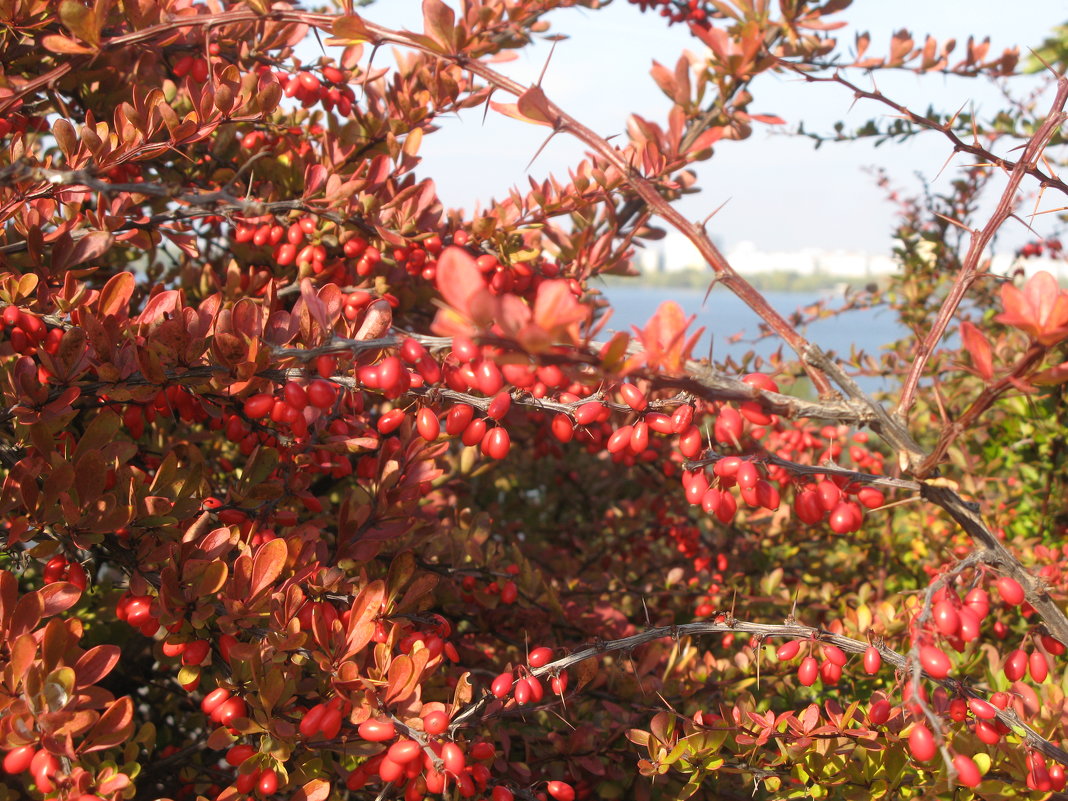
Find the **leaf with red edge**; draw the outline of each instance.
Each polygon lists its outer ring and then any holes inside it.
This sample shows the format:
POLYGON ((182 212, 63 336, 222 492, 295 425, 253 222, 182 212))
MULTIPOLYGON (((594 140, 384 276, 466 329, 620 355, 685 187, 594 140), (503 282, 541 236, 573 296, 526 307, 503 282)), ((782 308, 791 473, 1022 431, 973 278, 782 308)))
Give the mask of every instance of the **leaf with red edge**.
POLYGON ((7 629, 8 622, 18 600, 18 581, 10 571, 0 570, 0 633, 7 629))
POLYGON ((95 684, 112 670, 120 658, 121 652, 118 646, 105 644, 94 647, 85 652, 78 660, 74 667, 77 678, 76 687, 80 689, 95 684))
POLYGON ((990 343, 980 329, 968 321, 963 321, 960 327, 961 336, 964 347, 968 352, 972 362, 978 374, 987 381, 991 380, 993 376, 992 349, 990 343))

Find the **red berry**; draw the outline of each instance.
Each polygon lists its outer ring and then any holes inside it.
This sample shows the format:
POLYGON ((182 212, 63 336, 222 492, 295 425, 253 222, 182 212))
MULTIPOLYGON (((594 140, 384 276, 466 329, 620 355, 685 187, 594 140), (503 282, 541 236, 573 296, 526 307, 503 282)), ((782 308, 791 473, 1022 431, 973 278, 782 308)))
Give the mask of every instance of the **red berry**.
POLYGON ((1004 663, 1004 672, 1006 677, 1011 681, 1016 681, 1022 679, 1026 672, 1028 667, 1028 657, 1025 651, 1021 649, 1016 649, 1007 656, 1004 663))
POLYGON ((982 699, 976 698, 969 698, 967 702, 967 706, 978 719, 991 720, 996 718, 997 710, 992 704, 982 699))
POLYGON ((967 718, 968 712, 968 703, 962 698, 957 697, 951 700, 948 707, 948 713, 950 718, 956 722, 962 722, 967 718))
POLYGON ((1044 654, 1037 650, 1033 650, 1029 657, 1029 667, 1031 678, 1038 683, 1042 683, 1046 678, 1048 674, 1048 663, 1044 654))
POLYGON ((506 392, 499 392, 492 400, 486 410, 486 416, 494 420, 501 420, 508 412, 512 402, 511 395, 506 392))
POLYGON ((874 702, 869 709, 868 714, 869 721, 874 725, 880 725, 885 723, 889 720, 891 709, 890 703, 886 699, 881 699, 874 702))
POLYGON ((508 454, 510 447, 510 438, 508 432, 503 428, 498 426, 490 430, 485 436, 482 441, 482 451, 487 457, 498 460, 504 459, 508 454))
POLYGON ((283 395, 287 404, 291 407, 299 411, 304 409, 308 403, 308 396, 305 388, 293 381, 289 381, 283 388, 283 395))
POLYGON ((232 696, 230 690, 220 687, 205 695, 201 702, 201 708, 204 713, 211 716, 217 707, 232 696))
POLYGON ((640 412, 645 410, 648 404, 645 395, 635 385, 628 383, 624 383, 619 386, 619 392, 625 403, 635 411, 640 412))
POLYGON ((990 745, 997 744, 1000 740, 1001 736, 994 724, 985 720, 977 720, 975 726, 975 732, 978 739, 984 743, 990 745))
POLYGON ((256 789, 258 794, 263 797, 269 796, 275 793, 278 788, 278 780, 277 775, 273 769, 268 768, 262 772, 256 785, 256 789))
POLYGON ((444 733, 447 729, 449 724, 449 717, 444 711, 434 711, 426 714, 423 718, 423 727, 426 734, 434 736, 444 733))
POLYGON ((407 764, 417 758, 422 754, 422 750, 418 743, 411 739, 403 738, 392 744, 387 752, 387 758, 403 765, 407 764))
POLYGON ((948 675, 952 665, 949 659, 942 650, 934 646, 926 645, 920 647, 920 661, 923 668, 928 674, 935 678, 939 679, 944 678, 948 675))
POLYGON ((531 668, 539 668, 549 663, 553 657, 553 652, 551 648, 545 647, 540 647, 532 650, 528 657, 528 663, 531 668))
POLYGON ((819 673, 819 665, 816 659, 811 656, 806 656, 802 661, 798 669, 798 681, 804 686, 810 686, 814 684, 819 673))
POLYGON ((385 742, 393 739, 396 735, 394 724, 388 720, 369 719, 362 722, 358 728, 358 733, 361 738, 370 742, 385 742))
POLYGON ((1021 604, 1025 598, 1024 590, 1016 580, 1007 576, 1002 576, 997 580, 996 585, 998 591, 1004 601, 1009 604, 1015 606, 1021 604))
POLYGON ((33 745, 25 745, 9 751, 5 754, 2 765, 5 772, 9 774, 16 774, 24 772, 29 768, 37 752, 33 745))
POLYGON ((336 392, 333 384, 322 379, 316 379, 309 384, 307 391, 308 402, 312 405, 320 409, 327 409, 333 406, 336 396, 336 392))
POLYGON ((377 427, 380 434, 387 435, 397 430, 403 423, 406 418, 406 412, 402 409, 392 409, 381 416, 378 421, 377 427))
POLYGON ((869 645, 864 654, 863 661, 865 672, 871 675, 878 673, 882 664, 882 656, 878 649, 873 645, 869 645))
POLYGON ((447 742, 442 747, 441 757, 446 771, 454 776, 458 776, 462 774, 466 765, 466 760, 462 750, 455 742, 447 742))
POLYGON ((250 397, 245 401, 243 409, 245 415, 252 419, 260 419, 266 417, 271 411, 274 405, 275 399, 272 394, 262 393, 250 397))
POLYGON ((842 668, 847 663, 847 657, 844 651, 832 644, 824 644, 821 649, 826 659, 830 662, 842 668))
POLYGON ((964 604, 973 611, 980 620, 986 617, 989 610, 989 595, 985 590, 979 587, 975 587, 965 595, 964 604))
POLYGON ((575 790, 570 784, 560 781, 553 780, 548 782, 546 789, 549 795, 557 801, 574 801, 575 797, 575 790))
POLYGON ((908 739, 909 749, 915 759, 919 761, 924 762, 931 760, 936 754, 938 749, 931 731, 923 723, 918 723, 913 728, 908 739))
POLYGON ((800 642, 797 640, 792 640, 783 644, 777 649, 776 654, 777 659, 781 662, 788 661, 794 658, 798 653, 800 649, 800 642))
POLYGON ((431 442, 438 438, 440 431, 440 422, 435 412, 428 407, 422 407, 417 414, 417 421, 416 428, 422 438, 431 442))
POLYGON ((960 627, 960 618, 954 605, 950 601, 943 600, 934 605, 933 614, 936 626, 941 633, 948 637, 954 636, 958 631, 960 627))
POLYGON ((884 494, 880 491, 871 487, 866 487, 859 490, 856 496, 858 501, 867 508, 874 509, 882 506, 885 502, 884 494))
POLYGON ((234 767, 238 767, 257 752, 252 746, 245 744, 233 745, 227 752, 226 757, 227 763, 234 767))
POLYGON ((491 693, 498 698, 505 698, 512 692, 513 676, 511 672, 505 672, 498 675, 491 684, 491 693))
POLYGON ((569 443, 574 437, 574 426, 570 417, 566 414, 562 413, 558 413, 553 418, 551 422, 551 430, 555 438, 562 443, 569 443))
POLYGON ((979 769, 973 759, 963 754, 957 754, 953 759, 953 765, 957 775, 957 781, 962 785, 968 787, 976 787, 980 783, 981 777, 979 769))

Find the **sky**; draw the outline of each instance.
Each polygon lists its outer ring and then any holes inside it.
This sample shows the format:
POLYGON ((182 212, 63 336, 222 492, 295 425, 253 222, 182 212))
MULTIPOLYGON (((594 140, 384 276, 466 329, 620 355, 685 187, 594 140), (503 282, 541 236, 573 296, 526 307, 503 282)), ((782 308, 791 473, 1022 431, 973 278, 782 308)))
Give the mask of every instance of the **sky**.
MULTIPOLYGON (((889 110, 868 101, 853 105, 852 95, 841 86, 805 84, 784 76, 767 75, 754 82, 751 112, 775 114, 787 120, 787 126, 757 126, 747 141, 719 143, 713 159, 696 166, 702 193, 682 199, 681 210, 692 219, 703 219, 722 206, 708 226, 712 236, 727 248, 751 240, 763 252, 811 248, 889 252, 894 215, 867 169, 879 166, 888 168, 902 186, 916 186, 916 171, 934 180, 951 152, 945 139, 931 132, 906 144, 837 143, 815 150, 810 141, 782 133, 804 120, 806 130, 830 131, 835 120, 844 120, 848 128, 885 115, 889 110)), ((602 10, 561 9, 549 15, 553 33, 569 36, 557 44, 541 84, 549 98, 604 136, 624 133, 627 115, 635 112, 655 121, 663 120, 670 104, 648 75, 653 58, 672 68, 683 48, 698 50, 700 45, 681 26, 671 26, 624 0, 617 0, 602 10)), ((545 139, 545 129, 478 109, 440 120, 441 130, 423 139, 421 175, 433 177, 445 205, 471 210, 478 202, 505 195, 510 186, 528 187, 527 174, 540 179, 552 172, 566 179, 567 167, 582 159, 584 149, 574 140, 559 135, 527 166, 545 139)), ((1064 0, 1026 0, 1013 4, 995 0, 858 0, 838 17, 851 23, 842 33, 850 43, 856 30, 871 32, 870 55, 885 54, 892 32, 906 26, 919 42, 927 32, 939 39, 957 38, 959 53, 969 34, 992 37, 991 55, 1008 46, 1033 47, 1068 17, 1064 0)), ((904 72, 877 74, 879 89, 916 110, 974 108, 980 113, 1001 108, 1001 90, 989 82, 904 72)), ((381 0, 361 11, 369 20, 395 28, 422 30, 421 0, 381 0)), ((518 60, 499 68, 518 81, 534 83, 543 69, 551 47, 544 40, 521 52, 518 60)), ((1033 236, 1019 225, 1003 237, 1003 246, 1014 247, 1033 236)), ((1053 229, 1053 214, 1035 226, 1042 233, 1053 229)), ((953 178, 948 169, 933 183, 936 189, 953 178)), ((1012 87, 1035 86, 1034 78, 1018 78, 1012 87)), ((857 71, 849 77, 867 86, 872 79, 857 71)))

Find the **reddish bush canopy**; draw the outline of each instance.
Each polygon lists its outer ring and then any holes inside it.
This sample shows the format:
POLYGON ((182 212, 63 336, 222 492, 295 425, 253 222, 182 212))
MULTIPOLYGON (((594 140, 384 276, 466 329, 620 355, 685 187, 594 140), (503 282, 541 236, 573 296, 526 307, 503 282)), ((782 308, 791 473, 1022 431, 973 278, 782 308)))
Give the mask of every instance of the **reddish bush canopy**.
MULTIPOLYGON (((515 84, 492 65, 546 30, 549 11, 598 0, 424 0, 422 31, 394 31, 375 24, 375 8, 316 13, 286 2, 20 2, 4 6, 0 34, 0 453, 5 547, 0 558, 0 744, 6 781, 0 800, 458 798, 521 799, 789 797, 1003 797, 1064 789, 1065 510, 1064 387, 1068 380, 1068 293, 1043 271, 1016 285, 989 274, 989 246, 1029 191, 1066 192, 1054 169, 1068 80, 1051 81, 1052 106, 1017 103, 1014 123, 921 115, 852 82, 854 70, 909 69, 985 79, 1015 74, 1017 53, 895 34, 884 55, 871 55, 865 33, 843 47, 836 14, 850 3, 637 0, 642 9, 688 27, 698 51, 651 72, 673 107, 664 122, 631 117, 627 141, 605 141, 536 87, 515 84), (977 160, 944 192, 898 201, 900 273, 884 288, 785 319, 672 204, 695 187, 694 165, 781 118, 748 111, 761 74, 796 73, 895 109, 897 123, 873 122, 856 136, 936 135, 977 160), (794 357, 735 354, 719 365, 694 358, 700 331, 673 301, 629 333, 608 334, 598 276, 629 273, 636 246, 661 234, 652 219, 689 237, 720 282, 754 310, 794 357), (472 216, 444 208, 420 167, 419 146, 453 112, 482 107, 580 139, 590 154, 563 179, 547 177, 472 216), (912 334, 879 354, 828 355, 802 335, 804 319, 876 304, 890 307, 912 334), (855 374, 893 376, 891 395, 864 395, 855 374), (1001 191, 990 217, 973 219, 978 198, 1001 191), (310 62, 296 46, 314 36, 323 44, 310 62)), ((1021 250, 1020 261, 1061 250, 1052 235, 1021 250)))

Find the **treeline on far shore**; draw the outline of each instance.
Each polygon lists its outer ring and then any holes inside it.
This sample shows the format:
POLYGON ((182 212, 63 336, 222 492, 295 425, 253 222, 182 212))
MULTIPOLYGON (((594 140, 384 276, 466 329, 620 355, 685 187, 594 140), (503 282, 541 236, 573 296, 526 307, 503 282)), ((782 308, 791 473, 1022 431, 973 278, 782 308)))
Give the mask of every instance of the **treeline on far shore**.
MULTIPOLYGON (((838 288, 847 285, 855 289, 873 288, 886 282, 886 276, 847 276, 824 274, 801 274, 789 271, 774 271, 757 273, 743 273, 744 277, 760 291, 777 292, 807 292, 838 288)), ((602 276, 609 286, 660 287, 706 289, 712 277, 711 269, 691 268, 667 272, 647 272, 634 276, 602 276)))

